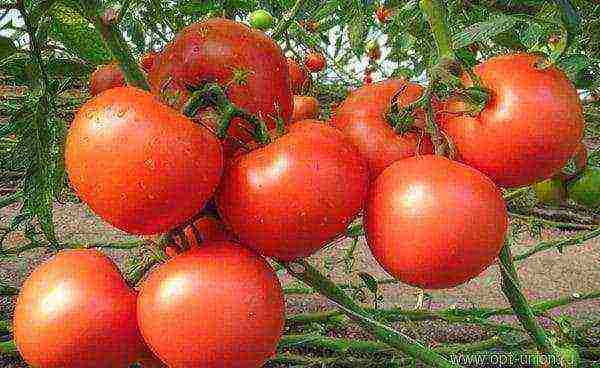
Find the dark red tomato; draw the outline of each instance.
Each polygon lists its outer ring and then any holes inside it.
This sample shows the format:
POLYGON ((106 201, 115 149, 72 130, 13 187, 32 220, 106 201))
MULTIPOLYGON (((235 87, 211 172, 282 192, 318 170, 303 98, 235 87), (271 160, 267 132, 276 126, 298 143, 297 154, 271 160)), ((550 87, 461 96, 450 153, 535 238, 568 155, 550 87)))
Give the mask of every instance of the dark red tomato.
POLYGON ((315 51, 311 51, 307 56, 305 63, 306 67, 312 72, 317 72, 321 71, 325 68, 326 64, 326 60, 322 54, 315 51))
POLYGON ((382 5, 381 5, 377 8, 376 12, 376 16, 380 23, 384 24, 388 22, 390 14, 391 14, 391 10, 382 5))
POLYGON ((114 263, 96 250, 67 250, 61 252, 41 265, 27 278, 18 296, 14 317, 14 338, 19 351, 24 360, 31 366, 49 368, 77 367, 82 368, 103 368, 126 367, 138 360, 147 349, 140 335, 136 321, 136 293, 127 286, 114 263))
POLYGON ((89 90, 91 95, 95 96, 104 91, 112 88, 126 85, 126 80, 125 82, 124 76, 118 64, 114 63, 99 67, 93 72, 90 78, 89 90))
POLYGON ((152 51, 142 56, 140 60, 140 64, 143 70, 147 72, 148 73, 150 73, 154 66, 157 57, 158 57, 159 53, 152 51))
POLYGON ((291 90, 295 94, 301 93, 310 82, 308 73, 293 59, 288 57, 287 60, 289 72, 291 90))
POLYGON ((244 244, 264 255, 289 260, 307 256, 315 252, 343 231, 359 212, 366 194, 368 183, 367 167, 357 149, 336 129, 326 124, 312 121, 301 121, 290 126, 289 132, 265 147, 256 149, 231 161, 225 173, 216 197, 217 205, 224 220, 244 244))
MULTIPOLYGON (((292 111, 292 94, 290 90, 287 62, 279 46, 262 31, 253 29, 241 23, 225 19, 214 18, 203 22, 193 24, 182 30, 157 59, 149 77, 153 92, 161 95, 164 101, 177 108, 181 108, 189 97, 188 86, 198 86, 207 81, 217 82, 226 88, 228 98, 234 104, 253 114, 261 115, 266 121, 269 128, 275 128, 278 112, 285 122, 289 122, 292 111)), ((231 137, 225 144, 240 147, 238 141, 249 142, 253 136, 240 126, 251 127, 248 123, 235 118, 230 130, 231 137)))
POLYGON ((415 155, 416 153, 425 154, 433 152, 433 146, 428 136, 421 130, 415 129, 404 134, 397 134, 387 121, 386 114, 390 108, 395 95, 397 103, 403 106, 418 99, 423 87, 400 80, 391 79, 373 84, 364 86, 352 92, 337 111, 332 121, 333 125, 340 129, 358 149, 361 154, 367 161, 371 180, 375 179, 387 166, 400 159, 415 155))
POLYGON ((463 283, 478 275, 494 261, 502 247, 508 224, 508 219, 504 201, 498 188, 482 173, 463 164, 439 156, 427 155, 399 160, 386 169, 372 184, 366 206, 365 225, 368 244, 374 256, 384 269, 399 280, 407 284, 427 289, 449 288, 463 283))
POLYGON ((223 156, 220 143, 208 130, 194 123, 179 113, 161 104, 154 95, 131 87, 118 87, 104 92, 82 106, 76 115, 69 131, 66 143, 66 167, 72 184, 83 201, 98 215, 119 229, 136 234, 153 234, 167 231, 183 223, 201 210, 206 202, 212 195, 220 179, 223 165, 223 156))
POLYGON ((284 320, 284 302, 282 290, 276 275, 264 260, 249 250, 230 242, 212 242, 171 259, 151 273, 141 286, 138 301, 138 321, 143 337, 156 355, 171 368, 201 367, 206 368, 237 367, 259 367, 274 353, 283 330, 284 320))
POLYGON ((490 59, 475 68, 475 72, 481 79, 483 84, 492 92, 490 101, 478 116, 461 115, 450 118, 444 125, 445 132, 450 136, 462 161, 486 174, 497 184, 504 187, 516 187, 529 185, 550 177, 561 169, 572 156, 582 138, 583 128, 583 116, 581 104, 577 92, 564 73, 552 66, 541 70, 535 66, 542 60, 538 56, 525 54, 511 54, 490 59))
POLYGON ((292 116, 292 122, 295 122, 308 119, 317 119, 319 116, 319 103, 317 99, 313 97, 309 96, 294 96, 294 108, 292 116))

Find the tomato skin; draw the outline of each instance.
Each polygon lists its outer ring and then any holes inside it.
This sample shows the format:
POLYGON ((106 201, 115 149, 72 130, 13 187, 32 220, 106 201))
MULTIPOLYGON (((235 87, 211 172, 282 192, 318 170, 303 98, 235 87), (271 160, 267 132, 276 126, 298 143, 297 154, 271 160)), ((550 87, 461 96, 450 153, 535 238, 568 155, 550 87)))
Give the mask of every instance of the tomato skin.
POLYGON ((284 320, 284 302, 282 290, 275 273, 263 259, 247 249, 231 242, 211 242, 202 247, 175 257, 153 271, 142 284, 138 300, 138 322, 144 339, 159 358, 171 368, 195 367, 212 368, 229 367, 258 367, 274 353, 283 330, 284 320))
POLYGON ((564 203, 566 199, 567 195, 567 191, 565 182, 565 178, 561 175, 557 175, 551 178, 535 184, 534 189, 536 196, 539 202, 543 204, 556 206, 564 203))
POLYGON ((366 165, 355 147, 336 129, 323 123, 306 120, 290 125, 289 132, 270 144, 232 160, 225 173, 216 197, 219 213, 243 244, 266 256, 289 260, 308 256, 318 250, 337 235, 343 232, 360 210, 367 191, 368 181, 366 165))
POLYGON ((295 122, 308 119, 317 119, 319 116, 319 103, 317 99, 311 96, 294 96, 294 108, 292 116, 292 122, 295 122))
POLYGON ((594 167, 587 167, 573 182, 568 184, 568 194, 569 198, 582 205, 592 208, 596 208, 600 207, 600 168, 594 167))
POLYGON ((326 61, 323 55, 317 52, 313 51, 311 51, 307 56, 305 64, 308 69, 312 72, 317 72, 321 71, 325 68, 326 64, 326 61))
POLYGON ((155 96, 132 87, 119 87, 107 91, 84 104, 77 113, 67 136, 65 161, 71 182, 81 199, 99 216, 121 230, 136 234, 153 234, 167 231, 183 223, 201 210, 204 204, 212 195, 219 181, 223 167, 223 155, 220 143, 209 131, 159 102, 155 96))
POLYGON ((97 250, 64 250, 42 264, 27 278, 19 294, 14 314, 14 335, 16 344, 22 357, 29 365, 46 368, 102 368, 125 367, 136 361, 147 350, 136 324, 136 293, 127 286, 114 263, 97 250))
POLYGON ((291 90, 295 94, 301 93, 308 84, 310 84, 310 80, 308 75, 300 64, 293 59, 288 57, 287 59, 289 74, 291 90))
POLYGON ((465 282, 479 274, 494 261, 502 247, 508 224, 508 217, 504 201, 498 188, 482 173, 465 165, 439 156, 427 155, 412 157, 397 161, 389 167, 372 183, 366 206, 365 223, 367 241, 372 253, 381 266, 397 279, 407 284, 427 289, 449 288, 465 282))
POLYGON ((485 87, 492 91, 492 97, 489 103, 477 117, 462 115, 449 118, 443 128, 455 145, 462 161, 486 174, 497 184, 504 187, 518 187, 532 184, 548 178, 559 171, 571 157, 582 137, 583 131, 583 116, 581 104, 577 92, 564 73, 553 67, 538 71, 535 66, 539 60, 537 56, 525 54, 512 54, 493 58, 477 66, 474 71, 481 79, 485 87), (510 69, 510 77, 505 73, 510 69))
POLYGON ((411 131, 402 135, 396 133, 386 120, 385 115, 392 102, 393 97, 404 88, 403 92, 398 95, 397 103, 402 106, 417 100, 422 92, 422 87, 402 80, 392 79, 364 86, 352 92, 339 108, 331 123, 342 131, 358 149, 361 154, 367 161, 371 180, 375 179, 384 169, 397 160, 415 155, 420 139, 419 154, 433 153, 433 146, 430 139, 419 130, 411 131))
POLYGON ((251 27, 262 30, 266 30, 272 28, 274 23, 274 19, 272 15, 268 11, 261 9, 252 12, 249 16, 249 20, 251 27))
MULTIPOLYGON (((155 66, 149 75, 149 79, 153 92, 162 96, 164 101, 176 108, 181 108, 189 97, 188 86, 197 86, 208 81, 216 82, 225 87, 228 98, 235 105, 253 114, 263 116, 269 128, 275 128, 278 110, 285 123, 289 122, 292 111, 292 94, 290 90, 287 62, 280 47, 262 31, 253 29, 241 23, 221 18, 213 18, 208 20, 190 25, 182 30, 157 59, 155 66)), ((238 125, 250 127, 249 123, 239 119, 234 119, 229 130, 230 135, 234 138, 227 138, 225 145, 229 144, 239 148, 236 139, 246 142, 252 141, 252 136, 238 125)))
POLYGON ((90 80, 89 89, 91 96, 95 96, 104 91, 112 88, 127 85, 123 74, 120 68, 117 63, 112 63, 100 67, 95 70, 91 75, 90 80))

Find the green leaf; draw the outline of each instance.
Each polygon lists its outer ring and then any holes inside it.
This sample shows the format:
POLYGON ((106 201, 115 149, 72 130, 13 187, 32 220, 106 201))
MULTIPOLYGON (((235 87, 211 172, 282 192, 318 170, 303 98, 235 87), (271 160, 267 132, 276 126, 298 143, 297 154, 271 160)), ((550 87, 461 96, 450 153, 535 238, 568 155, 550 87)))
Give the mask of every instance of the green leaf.
POLYGON ((105 46, 101 36, 91 24, 79 14, 73 10, 61 4, 56 4, 52 9, 52 23, 49 32, 50 36, 63 44, 68 51, 80 58, 96 65, 109 63, 112 59, 111 53, 105 46))
POLYGON ((365 51, 365 40, 368 34, 369 30, 364 17, 360 14, 356 14, 350 21, 347 28, 347 33, 351 48, 355 55, 359 57, 363 55, 365 51))
POLYGON ((12 55, 18 50, 11 39, 6 37, 0 36, 0 59, 3 59, 12 55))
POLYGON ((371 292, 371 293, 376 294, 378 293, 378 283, 376 279, 371 275, 367 273, 363 272, 361 272, 360 274, 359 272, 359 276, 365 285, 371 292))
POLYGON ((489 21, 487 21, 476 23, 468 27, 453 37, 453 48, 458 49, 467 46, 473 43, 488 40, 513 28, 517 24, 518 20, 513 17, 504 15, 500 15, 489 21))

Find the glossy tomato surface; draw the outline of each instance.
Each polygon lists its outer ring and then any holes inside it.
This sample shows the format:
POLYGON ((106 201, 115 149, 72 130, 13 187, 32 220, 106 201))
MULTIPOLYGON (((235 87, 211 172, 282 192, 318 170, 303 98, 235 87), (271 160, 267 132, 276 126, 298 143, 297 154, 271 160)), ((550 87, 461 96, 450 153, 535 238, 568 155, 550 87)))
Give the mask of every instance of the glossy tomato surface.
POLYGON ((142 284, 138 300, 139 326, 145 340, 156 354, 171 368, 190 368, 194 367, 211 368, 231 367, 248 368, 259 367, 274 353, 284 326, 284 303, 282 290, 275 273, 263 259, 251 251, 232 242, 214 242, 205 244, 200 248, 177 256, 154 270, 142 284))
POLYGON ((137 326, 136 311, 136 293, 127 286, 114 263, 96 250, 64 250, 41 265, 27 278, 18 296, 14 317, 14 338, 20 354, 29 365, 42 368, 104 368, 127 367, 141 357, 146 350, 137 326))
POLYGON ((89 90, 91 95, 95 96, 104 91, 112 88, 127 85, 123 74, 119 66, 115 63, 106 65, 100 67, 93 72, 90 78, 89 90))
POLYGON ((494 261, 503 245, 508 222, 505 204, 498 188, 482 173, 465 165, 438 156, 426 155, 399 160, 386 169, 371 186, 366 206, 365 225, 368 244, 374 256, 381 266, 397 279, 407 284, 427 289, 449 288, 463 283, 478 275, 494 261))
MULTIPOLYGON (((216 82, 225 88, 227 96, 233 104, 253 114, 262 116, 266 121, 269 128, 275 128, 277 114, 280 114, 285 122, 289 122, 292 111, 292 94, 290 88, 287 62, 279 46, 263 32, 249 27, 241 23, 221 18, 212 18, 203 22, 193 24, 183 29, 157 59, 154 67, 149 76, 153 92, 161 95, 164 101, 177 108, 182 107, 189 97, 188 87, 198 87, 207 82, 216 82)), ((250 127, 248 123, 235 118, 229 132, 234 138, 229 138, 230 144, 236 144, 236 139, 247 143, 253 137, 238 125, 250 127)))
POLYGON ((291 89, 293 93, 297 94, 302 92, 309 83, 310 85, 310 80, 308 75, 298 62, 293 59, 288 57, 287 59, 291 89))
POLYGON ((458 115, 447 120, 443 128, 452 140, 462 161, 486 174, 497 184, 504 187, 516 187, 529 185, 550 177, 561 169, 571 157, 582 138, 583 130, 583 117, 581 104, 575 89, 564 73, 552 66, 542 69, 536 66, 543 60, 537 56, 525 54, 511 54, 492 58, 477 66, 474 71, 481 78, 482 84, 491 91, 491 100, 478 116, 458 115))
POLYGON ((317 119, 319 116, 319 103, 317 99, 313 97, 309 96, 294 96, 294 107, 292 117, 292 122, 310 119, 317 119))
POLYGON ((305 64, 308 69, 312 72, 317 72, 321 71, 325 68, 326 64, 326 60, 322 54, 315 51, 312 51, 307 55, 305 64))
POLYGON ((146 92, 130 87, 119 87, 107 91, 89 101, 80 108, 70 128, 66 143, 66 167, 71 181, 78 195, 98 215, 119 229, 136 234, 152 234, 167 231, 183 223, 201 210, 204 204, 212 195, 221 177, 223 162, 221 145, 209 131, 159 102, 157 98, 146 92))
POLYGON ((368 163, 370 178, 375 179, 384 169, 397 160, 415 155, 417 153, 424 154, 433 153, 433 146, 429 137, 421 130, 417 128, 404 134, 397 134, 386 119, 386 114, 393 103, 404 106, 417 100, 422 92, 422 87, 397 79, 391 79, 382 82, 366 85, 352 92, 338 109, 332 120, 333 125, 342 131, 358 149, 368 163), (393 102, 394 96, 397 99, 393 102))
POLYGON ((355 147, 336 129, 323 123, 312 121, 302 121, 292 125, 289 132, 265 147, 256 149, 231 161, 225 173, 216 197, 219 213, 244 245, 251 247, 261 254, 286 260, 305 257, 315 252, 343 231, 361 209, 368 185, 368 175, 366 165, 355 147))

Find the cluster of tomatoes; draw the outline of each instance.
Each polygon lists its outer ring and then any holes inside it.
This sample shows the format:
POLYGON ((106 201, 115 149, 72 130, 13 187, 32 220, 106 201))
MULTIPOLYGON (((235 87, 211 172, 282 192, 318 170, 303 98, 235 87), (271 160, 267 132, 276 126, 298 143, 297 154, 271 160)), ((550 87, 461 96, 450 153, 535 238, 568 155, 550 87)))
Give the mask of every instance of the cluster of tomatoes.
POLYGON ((306 71, 324 68, 324 62, 307 60, 304 67, 285 57, 277 44, 263 33, 226 19, 212 19, 186 27, 164 51, 146 62, 152 93, 125 86, 106 89, 81 107, 70 128, 66 146, 66 165, 74 190, 95 213, 119 229, 134 234, 157 234, 183 228, 181 239, 169 245, 171 259, 155 268, 137 289, 128 288, 113 263, 94 250, 63 251, 35 271, 24 284, 15 313, 15 341, 25 360, 35 367, 119 367, 138 361, 172 367, 258 367, 275 352, 284 323, 284 301, 279 281, 262 256, 288 261, 311 255, 343 233, 362 210, 367 240, 374 257, 389 273, 405 283, 424 288, 453 288, 478 275, 495 260, 503 243, 509 219, 499 187, 527 186, 556 174, 570 158, 582 139, 583 117, 577 94, 563 73, 553 67, 540 68, 537 56, 522 54, 500 56, 486 61, 474 70, 491 94, 488 104, 475 116, 456 98, 436 103, 436 121, 457 150, 456 160, 433 155, 434 147, 426 128, 426 110, 413 109, 409 126, 399 129, 388 121, 390 109, 410 106, 424 94, 423 87, 401 79, 381 81, 352 91, 328 123, 312 119, 317 114, 300 111, 297 94, 309 80, 306 71), (209 82, 221 85, 230 103, 263 120, 272 135, 267 143, 253 143, 253 123, 235 115, 225 138, 220 141, 214 133, 228 113, 217 106, 204 106, 190 119, 179 112, 193 93, 191 88, 209 82), (198 215, 212 198, 221 220, 198 215), (288 126, 273 131, 281 120, 288 126))

